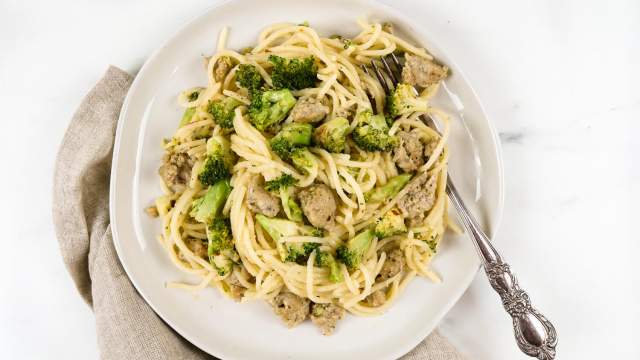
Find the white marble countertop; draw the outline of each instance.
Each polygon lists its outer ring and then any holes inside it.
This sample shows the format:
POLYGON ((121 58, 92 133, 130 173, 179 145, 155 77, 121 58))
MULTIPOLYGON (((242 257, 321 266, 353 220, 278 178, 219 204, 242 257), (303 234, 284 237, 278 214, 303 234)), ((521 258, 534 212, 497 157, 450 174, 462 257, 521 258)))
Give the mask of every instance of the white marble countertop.
MULTIPOLYGON (((504 219, 495 240, 538 306, 558 326, 560 359, 639 359, 640 283, 637 256, 640 252, 640 237, 631 233, 640 194, 640 90, 640 3, 634 0, 592 1, 422 1, 418 7, 410 1, 385 1, 423 22, 464 70, 500 132, 503 145, 506 187, 504 219)), ((180 26, 212 3, 204 0, 158 2, 150 0, 128 1, 7 1, 0 3, 0 108, 4 113, 0 126, 5 169, 0 180, 5 205, 0 209, 3 233, 3 250, 0 257, 0 358, 42 359, 49 358, 98 358, 92 313, 77 295, 61 261, 50 215, 51 178, 56 149, 76 105, 111 63, 134 73, 148 55, 180 26)), ((441 330, 471 359, 519 359, 510 324, 483 274, 479 274, 471 287, 442 323, 441 330)))

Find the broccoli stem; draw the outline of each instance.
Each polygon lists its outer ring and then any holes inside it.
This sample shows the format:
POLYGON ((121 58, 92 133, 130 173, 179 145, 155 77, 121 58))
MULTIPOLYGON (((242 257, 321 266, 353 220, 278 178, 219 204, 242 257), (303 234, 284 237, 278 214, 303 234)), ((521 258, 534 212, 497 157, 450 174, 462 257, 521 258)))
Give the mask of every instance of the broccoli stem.
POLYGON ((288 219, 294 221, 299 222, 303 221, 302 211, 299 205, 291 195, 289 189, 285 188, 280 188, 279 192, 283 208, 288 219))
POLYGON ((331 282, 337 283, 343 281, 343 277, 341 269, 338 263, 335 259, 332 254, 324 251, 318 251, 315 262, 317 266, 329 268, 329 273, 328 277, 331 282))
POLYGON ((388 199, 393 197, 408 183, 412 176, 412 174, 406 173, 390 178, 386 184, 375 188, 368 192, 365 197, 368 201, 373 202, 381 202, 388 199))
POLYGON ((195 113, 196 108, 195 107, 191 107, 186 109, 180 122, 179 127, 182 127, 190 123, 192 118, 195 113))
POLYGON ((369 248, 375 236, 373 230, 369 229, 358 234, 354 237, 348 240, 346 244, 339 245, 336 251, 336 256, 338 260, 346 265, 351 270, 358 268, 363 257, 369 248))
POLYGON ((211 219, 212 219, 219 215, 224 205, 231 190, 229 180, 225 179, 217 182, 212 186, 210 186, 204 196, 201 198, 194 200, 190 214, 196 221, 204 223, 209 223, 211 219))

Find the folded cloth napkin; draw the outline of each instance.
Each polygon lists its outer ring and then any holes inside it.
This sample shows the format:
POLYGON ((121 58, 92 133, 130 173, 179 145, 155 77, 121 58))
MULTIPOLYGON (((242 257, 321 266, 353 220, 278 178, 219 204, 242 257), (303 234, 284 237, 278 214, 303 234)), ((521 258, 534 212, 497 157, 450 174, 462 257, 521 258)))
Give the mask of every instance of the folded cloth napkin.
MULTIPOLYGON (((115 250, 109 223, 109 184, 112 152, 117 121, 124 98, 132 81, 132 76, 117 68, 111 66, 104 76, 87 95, 74 115, 61 144, 57 158, 54 177, 53 218, 64 262, 80 294, 93 310, 95 315, 99 351, 102 359, 213 359, 209 356, 176 333, 160 319, 136 291, 120 263, 115 250)), ((402 359, 412 360, 460 360, 464 359, 448 341, 435 331, 402 359)))

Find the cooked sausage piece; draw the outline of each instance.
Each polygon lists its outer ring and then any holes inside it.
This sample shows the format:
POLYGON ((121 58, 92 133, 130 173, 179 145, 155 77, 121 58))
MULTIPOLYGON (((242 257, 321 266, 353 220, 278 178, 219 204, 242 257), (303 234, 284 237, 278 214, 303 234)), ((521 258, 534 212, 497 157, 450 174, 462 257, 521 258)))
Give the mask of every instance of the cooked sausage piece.
POLYGON ((180 152, 176 153, 172 152, 167 152, 163 157, 161 166, 159 169, 159 174, 168 188, 175 192, 178 192, 184 190, 191 176, 191 172, 194 162, 187 153, 180 152))
POLYGON ((372 307, 376 307, 380 306, 384 304, 386 300, 386 293, 382 290, 377 290, 366 297, 365 300, 368 306, 372 307))
POLYGON ((280 211, 281 207, 281 203, 280 199, 265 190, 261 176, 256 176, 249 184, 247 192, 247 206, 252 212, 262 214, 269 217, 275 217, 280 211))
POLYGON ((287 291, 283 291, 274 298, 271 303, 275 313, 282 318, 282 319, 289 328, 296 326, 305 320, 309 314, 310 308, 310 302, 307 298, 303 298, 287 291))
POLYGON ((437 83, 448 75, 448 67, 439 65, 432 61, 415 55, 407 54, 405 56, 405 63, 402 72, 402 82, 415 86, 425 87, 437 83))
POLYGON ((423 152, 424 154, 424 148, 417 131, 416 133, 415 129, 409 132, 403 131, 398 132, 399 144, 394 150, 393 160, 396 162, 397 166, 405 172, 409 172, 417 170, 424 162, 423 152))
POLYGON ((405 264, 405 260, 404 253, 399 249, 394 249, 389 253, 383 265, 377 278, 378 281, 384 281, 389 279, 395 276, 403 270, 405 264))
POLYGON ((405 188, 407 191, 398 201, 398 206, 403 213, 406 214, 410 224, 418 224, 423 220, 426 215, 426 212, 432 208, 435 202, 436 183, 437 177, 435 176, 430 176, 426 171, 413 179, 407 184, 405 188))
POLYGON ((433 153, 438 144, 438 139, 434 138, 430 138, 424 147, 424 155, 426 159, 429 159, 433 153))
POLYGON ((313 226, 327 229, 332 227, 334 225, 336 209, 337 209, 336 201, 332 191, 327 185, 321 184, 315 184, 301 190, 298 195, 304 215, 313 226))
POLYGON ((246 289, 240 282, 237 278, 237 277, 234 271, 226 278, 226 281, 229 286, 229 292, 231 296, 234 300, 239 301, 245 293, 246 289))
POLYGON ((311 97, 301 97, 297 102, 291 112, 291 117, 294 122, 310 123, 314 123, 319 121, 323 119, 329 112, 329 108, 323 104, 315 98, 311 97))
POLYGON ((343 318, 345 311, 342 307, 332 304, 325 304, 311 303, 311 312, 310 317, 312 321, 315 325, 319 327, 323 335, 331 335, 333 332, 338 321, 343 318))

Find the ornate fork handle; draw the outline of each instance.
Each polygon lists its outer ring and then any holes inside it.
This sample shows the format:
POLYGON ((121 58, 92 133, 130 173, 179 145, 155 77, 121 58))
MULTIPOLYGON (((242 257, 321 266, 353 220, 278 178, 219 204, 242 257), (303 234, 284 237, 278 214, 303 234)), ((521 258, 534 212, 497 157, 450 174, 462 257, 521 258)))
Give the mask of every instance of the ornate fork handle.
MULTIPOLYGON (((509 265, 503 262, 501 257, 482 230, 461 199, 452 181, 448 177, 446 190, 464 225, 471 237, 478 252, 491 285, 501 298, 504 307, 511 317, 517 343, 521 350, 528 355, 543 360, 550 360, 555 359, 557 339, 556 330, 549 320, 531 306, 528 294, 520 288, 515 277, 511 272, 509 265)), ((396 55, 391 53, 391 59, 396 69, 396 74, 385 57, 379 59, 384 66, 383 71, 374 61, 370 62, 375 75, 388 96, 391 88, 382 73, 384 71, 394 86, 398 84, 402 67, 396 55)), ((437 126, 429 116, 421 116, 421 118, 428 126, 437 131, 437 126)), ((362 64, 363 71, 369 75, 369 69, 362 64)))
POLYGON ((557 339, 556 331, 551 322, 531 305, 529 295, 519 287, 516 277, 512 273, 508 264, 503 261, 501 256, 492 245, 489 240, 462 201, 452 181, 447 179, 447 192, 463 223, 470 235, 479 254, 489 281, 494 290, 499 294, 505 309, 511 317, 516 340, 520 349, 528 355, 543 360, 550 360, 555 359, 557 339))

